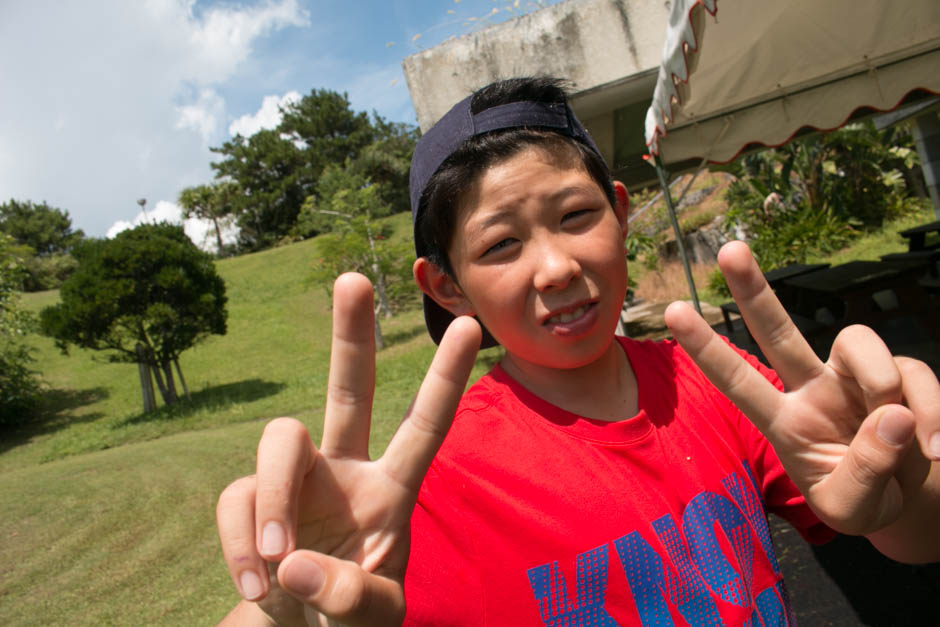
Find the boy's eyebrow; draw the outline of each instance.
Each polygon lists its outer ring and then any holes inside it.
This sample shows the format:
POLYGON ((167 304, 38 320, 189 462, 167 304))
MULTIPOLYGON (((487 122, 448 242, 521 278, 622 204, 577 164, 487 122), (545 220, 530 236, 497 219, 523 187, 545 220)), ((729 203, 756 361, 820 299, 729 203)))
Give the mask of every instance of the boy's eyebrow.
MULTIPOLYGON (((557 203, 562 201, 571 196, 582 194, 587 194, 598 195, 603 193, 598 189, 592 186, 580 184, 572 184, 554 191, 547 195, 546 200, 550 203, 557 203)), ((497 206, 495 212, 478 223, 480 229, 505 221, 513 214, 516 204, 514 200, 510 200, 497 206)))

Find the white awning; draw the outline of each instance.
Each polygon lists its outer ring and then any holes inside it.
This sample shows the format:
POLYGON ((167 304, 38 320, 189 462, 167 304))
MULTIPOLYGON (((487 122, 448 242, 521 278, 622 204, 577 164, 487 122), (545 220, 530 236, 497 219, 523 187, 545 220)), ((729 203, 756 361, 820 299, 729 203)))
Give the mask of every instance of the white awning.
POLYGON ((728 163, 749 145, 777 146, 787 142, 803 126, 826 131, 843 125, 860 107, 883 111, 897 107, 914 89, 940 94, 940 0, 673 0, 663 59, 653 99, 646 118, 646 140, 651 153, 659 155, 666 165, 700 158, 717 163, 728 163))

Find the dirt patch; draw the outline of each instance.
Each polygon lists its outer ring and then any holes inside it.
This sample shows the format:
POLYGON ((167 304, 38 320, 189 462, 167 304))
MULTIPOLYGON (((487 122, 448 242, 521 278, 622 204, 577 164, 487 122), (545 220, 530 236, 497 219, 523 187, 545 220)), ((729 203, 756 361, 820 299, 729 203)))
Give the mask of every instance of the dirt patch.
MULTIPOLYGON (((664 311, 672 301, 666 302, 642 302, 628 308, 622 315, 628 337, 635 339, 652 339, 656 340, 670 337, 670 333, 664 322, 664 311)), ((722 313, 718 307, 702 302, 701 304, 703 318, 713 327, 723 321, 722 313)))

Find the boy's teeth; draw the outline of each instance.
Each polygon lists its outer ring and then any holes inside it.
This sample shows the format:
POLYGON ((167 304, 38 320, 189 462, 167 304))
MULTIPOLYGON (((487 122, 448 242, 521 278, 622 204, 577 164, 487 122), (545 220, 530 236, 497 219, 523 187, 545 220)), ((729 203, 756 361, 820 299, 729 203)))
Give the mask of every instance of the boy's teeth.
POLYGON ((583 315, 586 310, 586 306, 582 306, 573 311, 560 314, 551 318, 549 322, 556 323, 567 323, 583 315))

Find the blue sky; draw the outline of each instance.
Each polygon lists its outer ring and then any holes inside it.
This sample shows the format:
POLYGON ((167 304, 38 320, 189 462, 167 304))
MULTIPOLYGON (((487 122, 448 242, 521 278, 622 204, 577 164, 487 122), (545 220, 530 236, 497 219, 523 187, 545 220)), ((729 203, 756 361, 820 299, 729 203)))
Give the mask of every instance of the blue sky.
MULTIPOLYGON (((5 0, 0 5, 0 170, 0 199, 44 201, 69 212, 74 226, 95 237, 113 233, 142 219, 137 199, 146 197, 148 217, 176 218, 175 200, 182 188, 212 180, 210 147, 222 145, 236 130, 245 134, 276 122, 277 104, 321 87, 347 93, 355 111, 375 111, 390 120, 416 122, 401 67, 402 58, 446 40, 535 8, 534 2, 507 0, 247 0, 232 2, 200 0, 5 0)), ((203 235, 199 224, 187 224, 187 232, 198 241, 203 235)))

